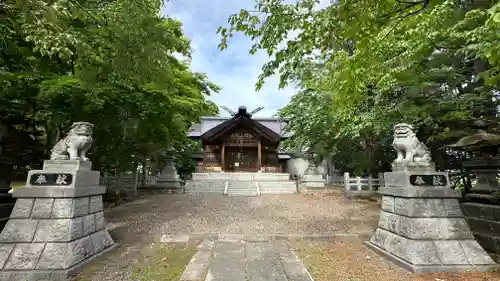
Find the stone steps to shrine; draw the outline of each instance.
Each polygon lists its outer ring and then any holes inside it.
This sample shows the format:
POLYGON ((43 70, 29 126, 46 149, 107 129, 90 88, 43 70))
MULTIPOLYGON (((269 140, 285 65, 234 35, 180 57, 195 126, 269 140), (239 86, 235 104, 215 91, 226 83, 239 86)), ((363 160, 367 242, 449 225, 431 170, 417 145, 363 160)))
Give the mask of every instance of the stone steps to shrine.
POLYGON ((290 175, 286 173, 255 173, 254 176, 254 180, 259 182, 264 181, 275 181, 279 182, 284 181, 289 181, 290 179, 290 175))
POLYGON ((263 194, 292 194, 297 192, 295 181, 290 180, 290 175, 285 173, 251 173, 239 172, 237 173, 194 173, 192 179, 186 182, 185 191, 189 194, 222 194, 232 196, 257 196, 263 194))
POLYGON ((228 182, 228 186, 226 195, 233 196, 257 196, 259 195, 257 186, 255 182, 247 181, 230 181, 232 182, 228 182))
POLYGON ((186 182, 185 188, 185 192, 189 194, 202 194, 206 193, 217 194, 223 194, 225 188, 226 180, 202 180, 204 181, 196 180, 190 180, 186 182))
POLYGON ((297 192, 297 187, 295 182, 290 180, 291 181, 271 182, 258 182, 260 194, 293 194, 297 192))
POLYGON ((287 181, 290 179, 290 175, 287 173, 261 173, 239 172, 222 172, 218 173, 192 173, 192 181, 201 180, 209 180, 232 181, 287 181))

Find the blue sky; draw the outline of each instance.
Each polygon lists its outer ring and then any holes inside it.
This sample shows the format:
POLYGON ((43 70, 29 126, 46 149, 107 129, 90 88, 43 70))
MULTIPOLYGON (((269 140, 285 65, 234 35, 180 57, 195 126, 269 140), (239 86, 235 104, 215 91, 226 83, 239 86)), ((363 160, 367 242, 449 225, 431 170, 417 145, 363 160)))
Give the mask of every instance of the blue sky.
MULTIPOLYGON (((245 105, 250 111, 262 105, 265 108, 254 116, 271 117, 280 107, 285 106, 295 91, 291 86, 279 91, 277 77, 271 77, 260 91, 256 92, 254 86, 260 73, 262 65, 268 60, 268 55, 262 52, 251 56, 248 52, 251 46, 251 40, 240 34, 235 35, 228 44, 228 49, 221 51, 217 48, 221 37, 215 32, 220 25, 227 26, 228 16, 245 8, 252 9, 255 0, 169 0, 163 9, 163 13, 179 20, 183 23, 185 35, 191 40, 191 45, 194 50, 191 67, 193 71, 206 73, 211 81, 224 88, 218 93, 209 98, 219 105, 224 105, 235 110, 241 105, 245 105)), ((225 111, 221 110, 221 116, 229 116, 225 111)))

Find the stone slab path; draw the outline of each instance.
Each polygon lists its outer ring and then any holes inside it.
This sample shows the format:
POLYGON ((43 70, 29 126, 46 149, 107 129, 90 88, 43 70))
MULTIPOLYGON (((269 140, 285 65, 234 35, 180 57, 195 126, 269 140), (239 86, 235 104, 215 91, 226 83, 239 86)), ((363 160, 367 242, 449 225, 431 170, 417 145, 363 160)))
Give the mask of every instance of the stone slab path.
POLYGON ((113 253, 108 254, 85 267, 84 273, 78 281, 135 281, 130 271, 142 256, 140 251, 159 241, 166 243, 198 243, 208 237, 215 242, 212 249, 209 244, 203 246, 208 250, 198 252, 196 256, 198 264, 205 264, 203 277, 196 281, 203 281, 211 263, 216 244, 226 240, 243 241, 247 243, 285 240, 293 246, 295 242, 317 240, 326 241, 332 239, 342 240, 346 236, 360 236, 367 241, 377 227, 380 207, 374 202, 360 202, 349 200, 340 192, 326 196, 301 195, 297 194, 285 195, 264 195, 256 197, 239 197, 215 195, 175 195, 159 193, 145 194, 133 201, 114 207, 105 209, 105 217, 108 223, 107 227, 114 240, 120 244, 113 253), (208 256, 209 260, 204 259, 208 256))
POLYGON ((214 240, 208 239, 204 239, 198 248, 199 250, 193 257, 187 266, 181 278, 181 281, 196 281, 200 280, 211 281, 313 281, 311 276, 298 257, 291 249, 286 240, 253 241, 249 240, 227 239, 214 240))

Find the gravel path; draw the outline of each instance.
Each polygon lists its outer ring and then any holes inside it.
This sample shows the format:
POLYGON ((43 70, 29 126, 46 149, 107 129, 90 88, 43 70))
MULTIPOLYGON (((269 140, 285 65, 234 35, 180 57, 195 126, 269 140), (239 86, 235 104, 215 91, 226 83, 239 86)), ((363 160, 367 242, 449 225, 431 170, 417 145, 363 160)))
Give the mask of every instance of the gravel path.
POLYGON ((152 243, 160 241, 161 235, 206 234, 242 234, 247 235, 262 234, 329 235, 349 233, 370 236, 377 224, 379 208, 375 202, 348 200, 340 193, 327 196, 295 195, 271 195, 256 197, 237 197, 214 195, 182 195, 160 194, 148 195, 135 201, 106 210, 105 215, 111 235, 121 245, 104 257, 95 260, 85 267, 85 275, 77 280, 81 281, 100 280, 129 280, 127 267, 140 257, 140 250, 152 243))
MULTIPOLYGON (((283 195, 277 196, 271 195, 254 197, 171 195, 163 194, 152 196, 127 204, 116 207, 106 213, 106 218, 111 228, 126 228, 128 233, 157 235, 158 233, 171 235, 208 233, 221 234, 275 234, 279 233, 288 234, 321 234, 326 235, 340 233, 348 233, 365 234, 373 231, 378 219, 378 205, 373 202, 349 200, 337 193, 331 196, 324 196, 320 197, 299 195, 283 195)), ((127 237, 120 237, 123 231, 118 231, 119 240, 127 237)))

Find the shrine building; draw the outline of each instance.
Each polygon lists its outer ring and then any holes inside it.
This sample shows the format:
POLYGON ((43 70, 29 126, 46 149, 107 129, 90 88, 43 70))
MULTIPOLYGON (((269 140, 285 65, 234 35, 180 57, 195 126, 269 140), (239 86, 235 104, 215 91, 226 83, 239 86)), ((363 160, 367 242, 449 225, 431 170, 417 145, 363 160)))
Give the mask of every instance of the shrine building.
POLYGON ((203 152, 194 154, 193 157, 196 161, 197 165, 196 172, 265 172, 282 173, 286 172, 286 162, 291 156, 287 153, 279 152, 278 147, 281 141, 291 136, 283 131, 284 121, 278 118, 251 118, 254 113, 264 108, 260 107, 252 112, 248 112, 246 107, 240 106, 237 112, 234 112, 225 107, 221 107, 231 113, 232 117, 202 117, 199 123, 192 126, 188 134, 190 138, 200 140, 203 148, 203 152))

